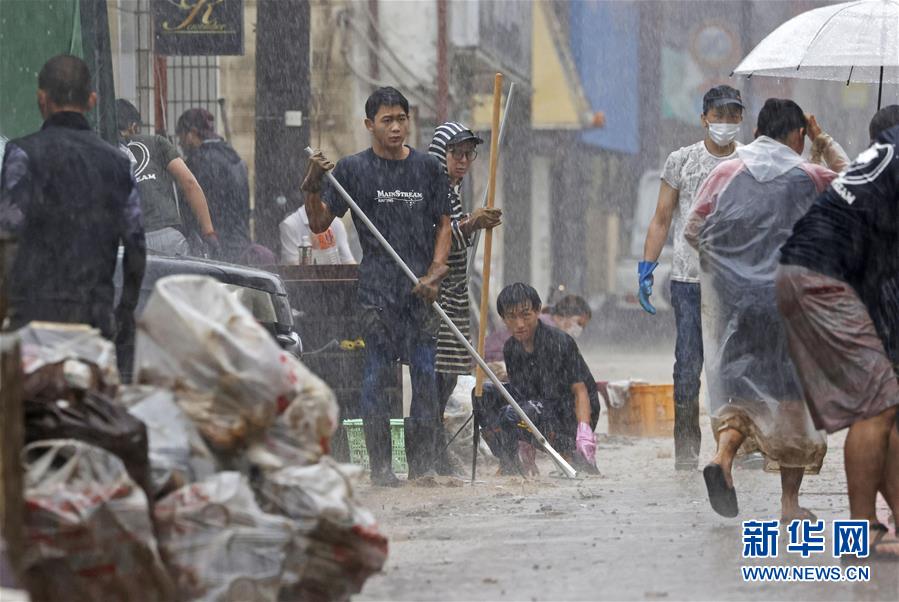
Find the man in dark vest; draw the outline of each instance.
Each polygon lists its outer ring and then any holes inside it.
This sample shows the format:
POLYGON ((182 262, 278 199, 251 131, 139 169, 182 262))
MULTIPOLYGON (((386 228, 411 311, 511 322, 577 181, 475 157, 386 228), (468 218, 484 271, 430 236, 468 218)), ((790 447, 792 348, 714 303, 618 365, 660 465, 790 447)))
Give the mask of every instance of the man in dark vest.
POLYGON ((38 103, 44 122, 41 131, 7 143, 0 183, 0 230, 16 234, 19 246, 10 271, 8 290, 10 327, 14 329, 36 320, 90 324, 108 338, 131 332, 146 260, 145 237, 141 221, 140 200, 128 158, 116 147, 102 140, 90 127, 84 115, 97 103, 88 67, 80 58, 61 54, 48 60, 38 75, 38 103), (115 292, 113 278, 120 244, 124 247, 122 296, 119 305, 113 310, 115 292))

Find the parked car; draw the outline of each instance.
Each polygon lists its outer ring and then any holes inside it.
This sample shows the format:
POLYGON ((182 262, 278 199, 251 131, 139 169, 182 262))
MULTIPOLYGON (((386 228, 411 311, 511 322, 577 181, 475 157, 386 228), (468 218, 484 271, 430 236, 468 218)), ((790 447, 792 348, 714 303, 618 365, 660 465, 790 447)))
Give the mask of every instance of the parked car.
MULTIPOLYGON (((651 170, 643 173, 640 179, 633 217, 625 226, 625 232, 629 242, 626 253, 619 257, 616 266, 615 287, 609 299, 615 309, 642 311, 637 296, 637 263, 643 259, 643 249, 649 225, 656 209, 659 191, 660 175, 659 170, 651 170)), ((658 260, 659 266, 655 269, 652 302, 659 313, 671 311, 669 286, 673 249, 671 238, 673 228, 669 232, 669 237, 658 260)))
MULTIPOLYGON (((268 331, 281 347, 299 358, 302 353, 302 341, 294 329, 293 311, 289 303, 285 286, 278 275, 261 269, 193 257, 173 257, 148 254, 147 263, 135 316, 139 318, 157 281, 161 278, 177 274, 188 274, 208 276, 220 282, 228 290, 236 294, 238 298, 253 314, 259 323, 268 331)), ((117 350, 120 369, 126 382, 130 379, 134 353, 134 338, 128 343, 118 345, 117 350)), ((121 254, 115 275, 116 303, 121 292, 121 254)))

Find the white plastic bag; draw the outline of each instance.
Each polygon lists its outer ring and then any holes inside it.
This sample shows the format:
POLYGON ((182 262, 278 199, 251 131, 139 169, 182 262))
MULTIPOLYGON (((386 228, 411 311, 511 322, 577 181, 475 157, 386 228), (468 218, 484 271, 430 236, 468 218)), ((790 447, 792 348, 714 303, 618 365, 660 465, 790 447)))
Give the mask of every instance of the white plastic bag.
POLYGON ((117 386, 120 382, 116 359, 115 345, 103 337, 97 329, 81 324, 74 324, 43 322, 32 322, 18 331, 21 344, 21 353, 24 374, 30 375, 45 367, 64 363, 68 369, 63 370, 66 380, 73 376, 77 381, 77 388, 103 390, 117 386), (76 362, 81 362, 93 367, 86 375, 76 362))
POLYGON ((336 428, 337 405, 332 391, 293 356, 283 351, 247 309, 215 280, 204 276, 175 275, 158 280, 139 322, 136 346, 136 371, 138 382, 158 385, 175 390, 177 403, 196 424, 209 443, 218 449, 231 450, 259 437, 274 420, 277 413, 301 399, 308 419, 315 423, 330 421, 329 430, 336 428))
POLYGON ((387 554, 387 540, 379 531, 373 515, 358 502, 353 493, 352 481, 360 476, 361 468, 353 465, 340 465, 328 456, 316 464, 300 467, 288 467, 266 475, 258 492, 261 505, 267 511, 284 515, 294 520, 294 543, 287 560, 284 582, 284 599, 319 600, 348 600, 351 595, 359 592, 368 578, 383 567, 387 554))
POLYGON ((304 441, 304 437, 299 436, 290 428, 283 414, 276 421, 266 432, 262 440, 250 446, 247 450, 246 456, 250 463, 254 466, 265 472, 277 470, 290 466, 304 466, 318 462, 325 452, 320 444, 311 445, 304 441))
POLYGON ((26 487, 26 521, 27 544, 23 562, 29 575, 29 581, 43 590, 38 599, 143 601, 148 600, 171 600, 171 583, 162 565, 156 548, 146 495, 130 478, 121 460, 105 450, 74 440, 45 440, 30 444, 23 451, 26 487))
POLYGON ((339 417, 339 410, 332 391, 323 381, 314 376, 314 379, 306 379, 303 386, 297 390, 294 400, 278 418, 275 425, 287 435, 292 443, 312 455, 306 463, 315 463, 328 449, 330 438, 333 434, 339 417))
POLYGON ((630 396, 630 389, 632 385, 641 384, 648 384, 647 381, 639 379, 627 379, 607 382, 608 402, 612 408, 622 408, 629 402, 630 396))
POLYGON ((174 394, 168 390, 145 386, 125 386, 120 395, 131 414, 139 419, 146 425, 154 495, 166 489, 178 488, 188 483, 210 477, 215 471, 215 461, 193 424, 175 402, 174 394))
POLYGON ((183 487, 158 502, 155 511, 160 548, 164 559, 177 585, 179 599, 236 602, 276 601, 280 591, 284 562, 292 536, 291 523, 285 518, 265 513, 260 509, 246 480, 237 472, 222 472, 206 480, 183 487))

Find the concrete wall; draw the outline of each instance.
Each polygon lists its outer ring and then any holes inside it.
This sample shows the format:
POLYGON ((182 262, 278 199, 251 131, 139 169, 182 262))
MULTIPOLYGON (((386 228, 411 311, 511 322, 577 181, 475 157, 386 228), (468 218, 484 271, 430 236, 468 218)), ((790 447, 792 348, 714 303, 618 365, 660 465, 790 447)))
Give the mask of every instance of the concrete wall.
MULTIPOLYGON (((224 109, 227 115, 231 134, 230 143, 248 166, 250 179, 251 207, 254 201, 253 197, 255 176, 255 106, 256 84, 256 18, 257 0, 244 0, 244 54, 240 56, 228 56, 219 58, 219 97, 225 99, 224 109)), ((224 126, 219 124, 219 131, 224 136, 224 126)))
POLYGON ((369 69, 367 54, 362 52, 347 33, 347 28, 341 25, 348 12, 365 9, 365 3, 325 0, 315 0, 311 5, 312 89, 313 102, 309 117, 312 123, 310 139, 312 146, 320 148, 330 157, 339 157, 350 154, 363 147, 367 138, 362 122, 364 97, 361 101, 362 89, 358 78, 353 75, 353 70, 367 74, 369 69))
POLYGON ((378 17, 375 29, 379 42, 366 44, 371 26, 368 2, 357 0, 313 0, 312 5, 313 91, 312 142, 332 156, 341 157, 369 146, 369 135, 363 125, 365 100, 374 88, 381 85, 392 85, 401 90, 411 102, 413 115, 418 117, 411 133, 410 144, 416 145, 421 139, 417 121, 433 121, 433 94, 436 70, 436 1, 424 0, 416 2, 379 0, 378 17), (373 52, 378 58, 376 77, 372 69, 373 52))

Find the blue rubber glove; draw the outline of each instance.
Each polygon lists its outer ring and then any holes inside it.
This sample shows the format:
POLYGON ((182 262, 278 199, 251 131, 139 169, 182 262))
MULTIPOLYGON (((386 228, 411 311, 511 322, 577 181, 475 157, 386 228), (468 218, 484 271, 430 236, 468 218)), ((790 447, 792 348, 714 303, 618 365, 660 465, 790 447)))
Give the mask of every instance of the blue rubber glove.
POLYGON ((652 288, 654 281, 652 273, 659 264, 656 262, 642 261, 638 263, 638 297, 641 307, 650 314, 654 315, 656 311, 649 299, 652 294, 652 288))

